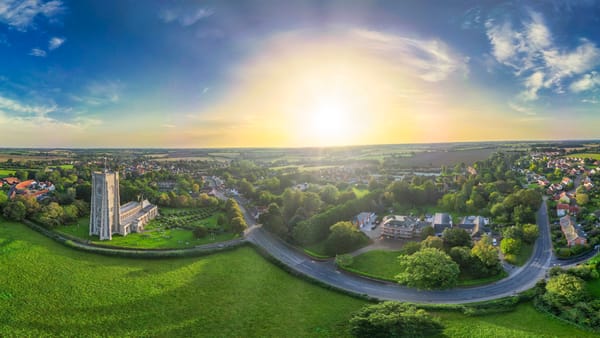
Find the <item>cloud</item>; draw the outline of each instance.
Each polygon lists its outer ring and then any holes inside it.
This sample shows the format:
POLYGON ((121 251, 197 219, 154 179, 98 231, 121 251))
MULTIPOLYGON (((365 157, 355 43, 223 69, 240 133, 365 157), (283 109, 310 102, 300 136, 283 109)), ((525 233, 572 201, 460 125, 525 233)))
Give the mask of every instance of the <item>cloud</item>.
POLYGON ((198 8, 194 9, 184 8, 171 8, 161 10, 159 14, 159 18, 166 23, 176 22, 185 27, 190 26, 202 19, 212 16, 215 12, 213 10, 206 8, 198 8))
POLYGON ((58 48, 63 45, 66 40, 65 38, 59 37, 54 37, 49 40, 49 44, 48 49, 50 50, 54 50, 58 48))
MULTIPOLYGON (((497 62, 513 69, 515 76, 523 78, 522 82, 525 88, 518 96, 525 101, 533 101, 539 98, 538 92, 545 87, 557 93, 563 93, 564 82, 569 81, 575 76, 591 70, 600 63, 600 51, 595 44, 586 39, 580 39, 574 49, 562 48, 556 44, 541 14, 534 12, 529 12, 528 19, 521 21, 520 29, 515 29, 510 22, 506 21, 499 23, 493 18, 486 22, 486 32, 492 48, 491 53, 497 62)), ((577 90, 583 88, 584 83, 570 88, 577 90)))
POLYGON ((87 85, 87 95, 80 100, 91 105, 99 105, 109 103, 116 103, 120 101, 121 97, 121 93, 124 86, 121 82, 117 80, 118 81, 94 81, 87 85))
POLYGON ((38 48, 33 48, 28 55, 39 57, 46 57, 47 54, 46 51, 43 50, 38 48))
POLYGON ((7 111, 12 113, 16 115, 33 115, 44 116, 51 112, 56 111, 57 108, 56 105, 46 106, 36 106, 26 105, 12 99, 0 96, 0 110, 7 111))
POLYGON ((0 2, 0 22, 4 23, 15 29, 23 32, 34 26, 34 21, 36 17, 43 16, 47 18, 51 18, 58 14, 62 13, 64 9, 62 1, 56 0, 47 1, 39 0, 4 0, 0 2))
POLYGON ((451 73, 461 73, 465 75, 469 72, 467 66, 469 59, 453 51, 443 42, 437 39, 427 40, 414 39, 392 34, 363 29, 356 29, 351 32, 352 37, 365 47, 399 61, 403 67, 416 71, 419 77, 424 80, 430 82, 437 82, 446 79, 451 73))
POLYGON ((570 90, 576 93, 586 91, 591 89, 595 87, 600 84, 600 75, 595 70, 590 73, 584 75, 577 80, 570 84, 570 90))
POLYGON ((509 102, 508 105, 512 110, 522 113, 528 116, 534 116, 538 114, 531 108, 514 102, 509 102))

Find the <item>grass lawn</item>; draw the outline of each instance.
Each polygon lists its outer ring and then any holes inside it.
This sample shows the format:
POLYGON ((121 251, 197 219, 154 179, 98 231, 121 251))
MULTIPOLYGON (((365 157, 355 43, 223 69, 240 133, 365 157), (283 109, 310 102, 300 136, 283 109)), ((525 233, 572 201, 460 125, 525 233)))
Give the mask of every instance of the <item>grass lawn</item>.
POLYGON ((249 247, 200 258, 153 260, 114 258, 86 253, 66 248, 20 224, 0 220, 0 336, 128 336, 197 337, 304 336, 324 336, 347 335, 346 321, 351 313, 359 309, 365 302, 318 287, 295 278, 265 260, 249 247))
POLYGON ((446 328, 444 332, 445 336, 450 337, 482 337, 497 338, 504 337, 508 338, 531 337, 598 337, 595 334, 582 330, 563 322, 549 317, 537 311, 531 303, 525 303, 517 306, 516 310, 511 312, 480 316, 472 316, 468 317, 459 313, 451 312, 440 312, 436 313, 441 319, 446 328))
POLYGON ((571 154, 563 156, 563 157, 582 158, 587 158, 595 160, 600 160, 600 154, 598 153, 573 153, 575 154, 571 154))
POLYGON ((13 169, 0 169, 0 177, 5 177, 14 176, 15 172, 15 170, 13 169))
POLYGON ((600 298, 600 279, 598 279, 588 282, 588 289, 595 297, 600 298))
POLYGON ((352 190, 355 194, 357 198, 361 198, 368 194, 369 192, 369 190, 367 189, 359 189, 355 187, 353 187, 352 190))
MULTIPOLYGON (((397 251, 373 250, 354 257, 353 264, 349 267, 352 271, 364 274, 367 276, 385 280, 394 281, 394 277, 401 272, 398 265, 398 261, 397 257, 401 254, 397 251)), ((460 276, 457 286, 462 287, 474 286, 478 285, 487 284, 497 281, 507 276, 506 271, 496 276, 481 278, 474 278, 467 276, 460 276)))
MULTIPOLYGON (((351 314, 363 306, 365 302, 318 287, 293 277, 271 264, 247 247, 205 257, 157 260, 127 259, 95 255, 66 248, 18 223, 0 220, 0 332, 0 336, 141 336, 196 337, 305 336, 348 336, 347 321, 351 314)), ((529 304, 522 304, 514 312, 473 317, 451 312, 436 312, 446 327, 444 337, 592 337, 593 335, 539 313, 529 304)))
POLYGON ((372 277, 388 280, 393 280, 396 275, 400 273, 398 266, 398 257, 401 253, 398 251, 373 250, 354 257, 353 264, 348 267, 358 272, 363 272, 372 277))
POLYGON ((529 244, 523 243, 520 250, 518 255, 509 255, 505 256, 506 261, 512 264, 519 266, 523 266, 528 260, 531 257, 533 249, 533 244, 529 244))
POLYGON ((100 241, 98 236, 89 236, 89 218, 85 217, 80 219, 76 225, 59 226, 55 231, 75 236, 84 240, 89 240, 96 244, 137 248, 186 248, 204 244, 224 241, 236 238, 238 236, 227 232, 210 237, 210 235, 200 239, 194 238, 192 231, 178 228, 170 229, 157 229, 154 220, 148 223, 146 227, 148 229, 143 233, 132 233, 126 236, 113 235, 112 241, 100 241))

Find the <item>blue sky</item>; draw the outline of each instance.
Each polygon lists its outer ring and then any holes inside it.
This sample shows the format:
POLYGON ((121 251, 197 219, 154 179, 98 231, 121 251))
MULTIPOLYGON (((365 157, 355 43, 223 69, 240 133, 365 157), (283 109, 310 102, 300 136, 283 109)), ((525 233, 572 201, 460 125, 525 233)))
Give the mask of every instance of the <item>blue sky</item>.
POLYGON ((471 1, 126 1, 0 0, 0 131, 4 146, 84 147, 88 146, 145 147, 287 146, 522 139, 572 139, 597 138, 600 73, 600 4, 590 1, 475 2, 471 1), (431 132, 431 128, 443 122, 444 132, 431 132), (322 127, 338 123, 340 128, 322 127))

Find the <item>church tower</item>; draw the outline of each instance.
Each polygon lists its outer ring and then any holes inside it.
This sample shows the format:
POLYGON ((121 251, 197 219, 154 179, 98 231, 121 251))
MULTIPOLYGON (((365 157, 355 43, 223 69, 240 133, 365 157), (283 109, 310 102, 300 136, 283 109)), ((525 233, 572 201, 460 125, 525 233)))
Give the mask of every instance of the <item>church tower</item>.
POLYGON ((112 240, 112 233, 123 233, 120 222, 120 214, 119 179, 118 172, 111 172, 106 171, 92 173, 91 211, 89 235, 99 235, 100 240, 112 240))

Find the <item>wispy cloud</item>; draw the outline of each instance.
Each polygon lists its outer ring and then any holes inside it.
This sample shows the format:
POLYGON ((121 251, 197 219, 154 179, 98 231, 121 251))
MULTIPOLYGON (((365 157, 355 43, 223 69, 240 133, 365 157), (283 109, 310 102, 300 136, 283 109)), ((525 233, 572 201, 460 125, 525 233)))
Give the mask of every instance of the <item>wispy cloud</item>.
POLYGON ((46 57, 47 54, 46 51, 43 50, 38 48, 34 48, 30 51, 29 55, 37 57, 46 57))
POLYGON ((383 53, 401 63, 404 68, 415 70, 420 78, 426 81, 435 82, 443 80, 453 73, 458 73, 467 74, 469 58, 460 55, 450 49, 450 47, 440 40, 422 40, 404 37, 398 35, 363 29, 356 29, 350 34, 366 47, 371 49, 376 52, 383 53))
POLYGON ((48 49, 50 50, 54 50, 58 48, 63 45, 66 40, 65 38, 61 37, 52 37, 49 41, 48 49))
POLYGON ((600 85, 600 75, 595 70, 590 73, 584 75, 570 85, 570 90, 573 92, 581 92, 589 90, 599 85, 600 85))
POLYGON ((17 30, 21 31, 25 31, 34 26, 34 21, 36 17, 41 16, 48 18, 52 18, 56 15, 61 13, 64 9, 62 1, 56 0, 47 1, 39 0, 2 0, 0 3, 0 22, 4 23, 17 30))
MULTIPOLYGON (((583 38, 574 49, 562 48, 556 44, 541 14, 534 12, 529 12, 528 19, 522 20, 518 29, 513 28, 512 24, 508 21, 498 22, 493 18, 486 22, 487 35, 492 47, 492 54, 498 62, 513 69, 515 76, 523 78, 522 84, 525 88, 519 95, 521 99, 530 101, 537 100, 539 91, 546 88, 558 93, 564 92, 565 82, 570 81, 574 76, 579 75, 591 70, 600 63, 600 51, 595 44, 583 38)), ((585 85, 572 85, 571 89, 580 90, 585 85)))
POLYGON ((2 96, 0 96, 0 110, 7 111, 16 115, 24 115, 22 114, 31 115, 38 115, 42 116, 54 111, 57 109, 56 105, 36 105, 32 106, 30 105, 26 105, 16 100, 12 99, 2 96))
POLYGON ((170 8, 161 10, 159 14, 159 18, 166 23, 176 22, 183 26, 190 26, 194 24, 198 21, 205 18, 212 16, 215 12, 211 9, 202 7, 193 9, 189 8, 178 7, 174 8, 170 8))
POLYGON ((512 110, 519 112, 528 116, 534 116, 538 114, 530 107, 526 106, 525 106, 515 102, 509 102, 508 105, 512 110))
POLYGON ((84 99, 85 102, 92 105, 98 105, 106 103, 116 103, 120 101, 121 97, 121 93, 124 87, 123 83, 117 80, 118 81, 94 81, 90 83, 87 87, 87 95, 84 99))

